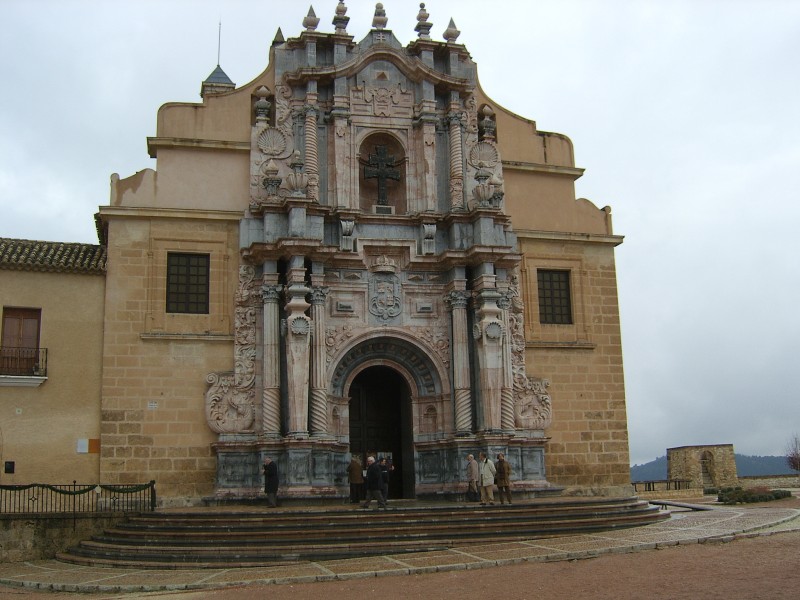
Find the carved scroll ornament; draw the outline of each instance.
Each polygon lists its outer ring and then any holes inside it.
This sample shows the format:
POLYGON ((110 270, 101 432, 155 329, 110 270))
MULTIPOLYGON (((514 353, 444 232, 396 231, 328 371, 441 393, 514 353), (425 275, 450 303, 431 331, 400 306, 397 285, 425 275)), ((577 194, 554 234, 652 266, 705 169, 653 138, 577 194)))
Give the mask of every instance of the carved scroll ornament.
POLYGON ((239 272, 239 286, 235 295, 234 372, 210 373, 205 380, 210 386, 206 393, 205 404, 207 421, 210 428, 217 433, 238 433, 252 430, 255 419, 255 393, 256 339, 257 311, 262 302, 262 298, 255 281, 255 271, 252 266, 242 265, 239 272))
POLYGON ((512 376, 515 420, 517 429, 543 429, 549 426, 552 420, 551 396, 546 392, 550 382, 546 379, 529 377, 526 373, 525 362, 525 344, 523 311, 524 307, 519 293, 518 274, 516 270, 512 276, 508 296, 510 307, 508 323, 512 353, 512 376))

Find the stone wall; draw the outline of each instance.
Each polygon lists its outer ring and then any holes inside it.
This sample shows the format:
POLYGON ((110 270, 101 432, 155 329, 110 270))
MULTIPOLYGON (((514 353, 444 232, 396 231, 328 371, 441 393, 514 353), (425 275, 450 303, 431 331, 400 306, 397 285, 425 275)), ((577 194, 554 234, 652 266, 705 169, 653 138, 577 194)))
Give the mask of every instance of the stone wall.
POLYGON ((739 485, 744 488, 763 487, 767 487, 773 489, 777 489, 800 488, 800 475, 760 475, 758 476, 747 476, 739 477, 739 485))
POLYGON ((566 243, 562 237, 548 240, 545 235, 518 233, 523 254, 523 280, 526 314, 527 369, 529 376, 546 378, 550 383, 548 390, 552 403, 552 422, 545 434, 551 438, 546 448, 546 477, 552 483, 565 488, 564 494, 599 495, 631 495, 625 390, 614 256, 614 249, 619 240, 613 236, 599 236, 590 244, 576 239, 566 243), (537 269, 568 269, 571 275, 573 323, 562 325, 540 324, 538 308, 537 269))
POLYGON ((216 461, 210 446, 217 438, 207 424, 203 403, 209 372, 233 370, 232 329, 238 231, 238 221, 223 215, 209 215, 201 211, 172 222, 129 218, 116 220, 109 223, 109 250, 103 366, 100 479, 108 484, 133 484, 150 480, 157 481, 160 505, 183 504, 213 493, 216 461), (210 313, 201 315, 166 313, 165 299, 167 253, 190 251, 210 254, 210 313))
POLYGON ((83 540, 100 533, 104 529, 118 525, 125 517, 119 513, 94 513, 74 516, 33 514, 0 515, 0 563, 48 559, 83 540))
POLYGON ((733 444, 723 444, 721 445, 710 445, 688 446, 667 449, 668 473, 668 480, 686 479, 691 481, 690 487, 700 489, 736 486, 738 481, 733 444))

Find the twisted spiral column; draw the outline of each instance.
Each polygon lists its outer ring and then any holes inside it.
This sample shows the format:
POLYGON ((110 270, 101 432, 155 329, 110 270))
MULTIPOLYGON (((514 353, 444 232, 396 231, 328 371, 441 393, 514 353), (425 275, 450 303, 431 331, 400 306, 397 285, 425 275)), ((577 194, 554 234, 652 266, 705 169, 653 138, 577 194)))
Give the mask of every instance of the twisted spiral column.
POLYGON ((327 394, 325 379, 326 356, 325 347, 325 332, 324 309, 326 299, 329 289, 321 287, 313 287, 311 297, 312 337, 312 356, 310 404, 309 411, 309 423, 312 436, 319 437, 326 437, 329 433, 327 394))
POLYGON ((456 113, 450 113, 449 118, 450 163, 450 194, 451 208, 463 208, 464 204, 463 195, 463 162, 462 139, 461 122, 460 115, 456 113))
POLYGON ((308 193, 309 197, 315 200, 319 200, 319 172, 318 149, 317 114, 317 107, 310 105, 306 107, 305 120, 305 169, 309 179, 308 193))

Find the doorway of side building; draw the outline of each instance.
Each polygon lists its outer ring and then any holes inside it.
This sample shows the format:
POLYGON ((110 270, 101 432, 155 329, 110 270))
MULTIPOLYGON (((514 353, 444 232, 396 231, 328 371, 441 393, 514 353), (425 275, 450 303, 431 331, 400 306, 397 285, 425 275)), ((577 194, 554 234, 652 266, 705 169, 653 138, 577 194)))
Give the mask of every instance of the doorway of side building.
POLYGON ((394 469, 391 473, 389 487, 389 499, 415 498, 413 444, 410 393, 406 382, 396 370, 386 366, 377 366, 366 369, 357 375, 350 388, 350 407, 349 412, 350 452, 360 458, 365 466, 368 455, 390 459, 394 469))

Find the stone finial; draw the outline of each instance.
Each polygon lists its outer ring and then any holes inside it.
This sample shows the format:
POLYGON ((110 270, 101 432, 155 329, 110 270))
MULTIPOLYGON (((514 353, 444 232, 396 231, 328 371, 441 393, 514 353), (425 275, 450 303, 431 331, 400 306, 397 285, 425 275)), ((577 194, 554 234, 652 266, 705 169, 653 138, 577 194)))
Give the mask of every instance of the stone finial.
POLYGON ((461 32, 457 29, 453 19, 451 17, 449 24, 447 28, 443 34, 444 39, 449 43, 454 43, 459 36, 461 32))
POLYGON ((303 20, 303 25, 306 29, 306 31, 312 31, 316 30, 320 20, 315 14, 313 6, 311 6, 307 15, 303 20))
POLYGON ((293 172, 286 176, 286 185, 292 196, 303 196, 308 186, 309 178, 303 171, 304 163, 299 151, 295 150, 292 157, 292 160, 289 165, 293 172))
POLYGON ((428 22, 429 13, 425 9, 425 3, 420 3, 420 10, 417 16, 418 23, 414 30, 418 32, 418 37, 421 39, 430 40, 430 31, 433 25, 432 23, 428 22))
POLYGON ((377 3, 376 6, 372 26, 375 29, 381 30, 385 28, 388 22, 388 18, 385 11, 382 3, 377 3))
POLYGON ((346 28, 350 18, 346 16, 347 8, 345 5, 343 0, 340 0, 336 8, 335 15, 332 23, 335 27, 335 33, 343 35, 347 33, 346 28))
POLYGON ((268 163, 262 169, 265 176, 262 180, 262 184, 266 190, 268 197, 276 197, 278 194, 278 190, 283 179, 277 175, 279 170, 273 159, 270 159, 268 163))
POLYGON ((257 120, 268 122, 271 107, 271 103, 267 99, 270 93, 269 89, 265 86, 260 86, 255 92, 255 96, 258 98, 254 105, 254 109, 257 120))
POLYGON ((479 131, 481 139, 495 140, 496 124, 494 118, 494 112, 487 104, 478 112, 482 115, 479 121, 479 131))

